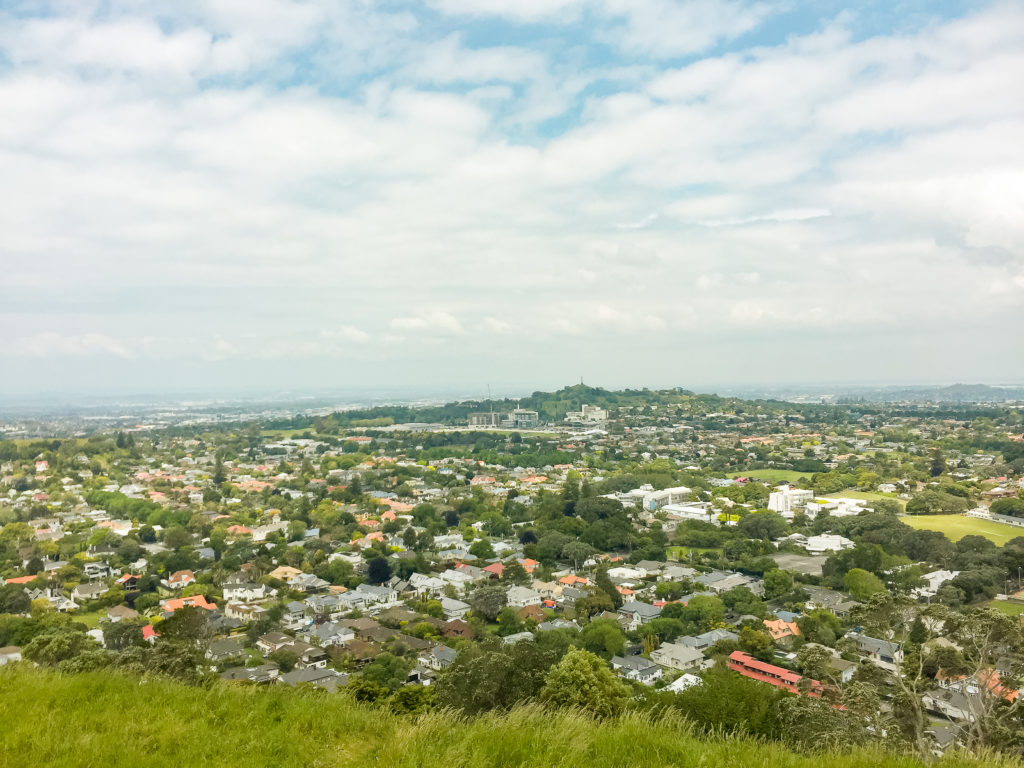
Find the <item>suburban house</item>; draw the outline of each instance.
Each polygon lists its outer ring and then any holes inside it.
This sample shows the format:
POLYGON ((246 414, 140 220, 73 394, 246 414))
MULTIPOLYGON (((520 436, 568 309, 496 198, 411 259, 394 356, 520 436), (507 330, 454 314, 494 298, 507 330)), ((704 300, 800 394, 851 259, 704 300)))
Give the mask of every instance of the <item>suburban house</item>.
POLYGON ((801 634, 799 628, 795 622, 787 622, 780 619, 774 620, 765 620, 763 623, 773 640, 778 643, 788 644, 793 642, 795 638, 801 634))
POLYGON ((661 612, 661 608, 649 604, 636 601, 627 601, 618 609, 618 613, 623 616, 628 620, 628 628, 632 631, 637 629, 640 625, 648 623, 659 616, 661 612))
POLYGON ((173 590, 179 590, 195 582, 196 578, 194 572, 190 570, 181 570, 172 574, 166 579, 161 582, 167 588, 173 590))
POLYGON ((237 658, 241 658, 245 656, 245 652, 244 648, 239 640, 231 638, 211 642, 205 653, 205 658, 214 663, 222 663, 237 658))
POLYGON ((280 675, 277 679, 278 683, 284 684, 294 687, 303 684, 309 684, 332 693, 336 692, 338 688, 347 684, 348 675, 337 672, 333 669, 316 667, 308 667, 304 668, 297 668, 287 673, 280 675))
POLYGON ((653 685, 656 680, 662 677, 662 669, 652 660, 639 656, 631 656, 625 657, 613 656, 611 660, 612 668, 628 679, 637 681, 647 685, 653 685))
POLYGON ((433 670, 441 670, 450 666, 455 660, 457 656, 457 652, 453 649, 443 645, 436 645, 427 652, 418 657, 418 662, 422 665, 433 670))
POLYGON ((159 605, 164 612, 171 613, 181 608, 188 607, 197 607, 212 611, 216 610, 216 605, 209 602, 205 595, 197 595, 189 597, 166 599, 160 601, 159 605))
POLYGON ((98 599, 108 591, 108 587, 102 583, 83 583, 78 585, 71 591, 71 598, 76 601, 81 602, 98 599))
POLYGON ((108 608, 106 615, 107 620, 113 623, 126 619, 131 620, 139 617, 139 613, 133 609, 123 605, 119 605, 108 608))
POLYGON ((859 633, 849 633, 845 636, 853 640, 861 654, 865 656, 872 664, 888 672, 896 673, 903 660, 903 653, 899 644, 875 638, 859 633))
POLYGON ((445 619, 451 621, 455 619, 463 619, 470 609, 469 604, 461 601, 446 597, 440 599, 445 619))
POLYGON ((326 622, 317 626, 308 628, 298 633, 299 638, 307 642, 326 648, 344 645, 355 638, 355 632, 350 628, 331 622, 326 622))
POLYGON ((738 641, 739 638, 737 634, 728 630, 719 628, 694 636, 682 636, 677 639, 677 643, 702 651, 706 650, 719 641, 724 640, 738 641))
POLYGON ((539 606, 542 601, 542 597, 540 593, 526 587, 520 586, 513 586, 508 589, 507 593, 508 605, 514 608, 524 608, 528 606, 539 606))
POLYGON ((705 658, 701 651, 683 644, 666 643, 657 649, 651 652, 650 656, 652 661, 661 666, 680 671, 687 671, 699 669, 705 658))

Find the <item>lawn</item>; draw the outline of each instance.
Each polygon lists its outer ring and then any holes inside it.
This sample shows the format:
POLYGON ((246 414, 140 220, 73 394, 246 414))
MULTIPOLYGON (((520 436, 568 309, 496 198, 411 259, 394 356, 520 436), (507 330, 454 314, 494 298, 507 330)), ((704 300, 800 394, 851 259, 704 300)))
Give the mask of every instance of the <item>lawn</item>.
POLYGON ((807 472, 800 472, 792 470, 768 468, 769 469, 753 469, 744 471, 728 473, 727 477, 745 477, 759 480, 768 484, 776 484, 781 481, 789 483, 795 483, 802 478, 810 479, 813 473, 807 472))
MULTIPOLYGON (((281 686, 264 688, 215 685, 209 688, 189 688, 154 676, 141 685, 137 679, 115 673, 57 674, 25 668, 0 672, 0 721, 5 725, 0 744, 0 764, 6 768, 68 766, 234 768, 289 768, 293 766, 408 768, 589 768, 593 766, 673 768, 772 766, 776 768, 923 768, 922 762, 910 756, 858 749, 813 754, 795 753, 778 744, 727 736, 697 737, 681 716, 640 713, 609 720, 595 720, 576 712, 552 712, 529 706, 469 719, 440 711, 417 718, 400 718, 385 710, 359 704, 343 694, 328 695, 281 686)), ((974 759, 951 754, 928 764, 940 768, 1006 768, 1018 764, 1009 759, 974 759)))
POLYGON ((98 627, 100 620, 106 617, 106 609, 86 613, 78 612, 72 614, 75 621, 83 623, 90 629, 94 629, 98 627))
POLYGON ((1024 529, 1018 528, 1001 523, 973 518, 958 514, 950 515, 905 515, 899 519, 910 526, 919 529, 940 531, 952 541, 957 541, 967 535, 978 535, 986 537, 999 546, 1016 537, 1024 536, 1024 529))
POLYGON ((1024 615, 1024 603, 1020 603, 1005 601, 998 601, 994 600, 986 604, 985 607, 992 608, 1000 612, 1009 616, 1019 616, 1024 615))

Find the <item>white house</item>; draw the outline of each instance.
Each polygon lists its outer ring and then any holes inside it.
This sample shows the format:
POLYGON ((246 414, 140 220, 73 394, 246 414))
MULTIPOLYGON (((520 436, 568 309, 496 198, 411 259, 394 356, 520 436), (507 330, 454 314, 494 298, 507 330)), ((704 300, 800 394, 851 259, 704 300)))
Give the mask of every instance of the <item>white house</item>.
POLYGON ((807 537, 806 549, 811 554, 821 554, 825 552, 836 552, 854 547, 854 542, 845 537, 833 534, 822 534, 818 535, 807 537))
POLYGON ((540 593, 526 587, 520 586, 513 586, 508 589, 507 593, 508 605, 514 608, 523 608, 529 606, 541 605, 542 599, 540 593))
POLYGON ((704 654, 700 651, 687 645, 666 643, 659 648, 651 652, 651 660, 659 665, 680 671, 688 671, 699 668, 704 660, 704 654))

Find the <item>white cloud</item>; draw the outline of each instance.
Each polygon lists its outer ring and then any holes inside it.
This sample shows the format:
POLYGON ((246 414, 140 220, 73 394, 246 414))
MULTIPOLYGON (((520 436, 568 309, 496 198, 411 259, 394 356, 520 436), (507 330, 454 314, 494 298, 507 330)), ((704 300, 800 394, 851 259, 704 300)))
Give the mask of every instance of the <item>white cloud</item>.
POLYGON ((458 319, 453 315, 444 311, 434 310, 422 313, 415 316, 393 318, 390 326, 396 329, 443 333, 460 335, 466 333, 458 319))
MULTIPOLYGON (((659 366, 697 338, 726 349, 730 332, 822 334, 843 324, 920 341, 919 328, 950 337, 971 329, 994 361, 1002 329, 1022 320, 1018 287, 1023 268, 1024 104, 1016 95, 1024 75, 1024 11, 1009 4, 884 35, 857 35, 849 18, 823 19, 813 34, 779 35, 766 25, 755 48, 741 39, 772 12, 758 3, 446 0, 384 12, 374 3, 190 1, 144 8, 115 1, 102 16, 61 5, 45 17, 0 17, 0 104, 0 224, 4 278, 0 282, 0 356, 30 361, 71 359, 98 382, 117 368, 91 362, 165 358, 171 367, 201 357, 231 366, 245 360, 282 359, 372 359, 380 341, 389 355, 445 377, 462 364, 452 337, 502 336, 502 351, 484 349, 480 361, 523 378, 524 362, 555 371, 627 356, 659 366), (548 335, 571 335, 568 352, 540 349, 548 335), (696 57, 731 39, 730 53, 696 57)), ((703 359, 709 368, 730 363, 712 348, 703 359)))

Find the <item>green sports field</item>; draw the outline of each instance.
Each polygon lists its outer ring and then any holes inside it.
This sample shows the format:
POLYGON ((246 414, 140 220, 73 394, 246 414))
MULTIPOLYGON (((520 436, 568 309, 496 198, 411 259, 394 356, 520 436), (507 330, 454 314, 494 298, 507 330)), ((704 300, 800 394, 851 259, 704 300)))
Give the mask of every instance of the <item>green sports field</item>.
POLYGON ((770 469, 754 469, 738 472, 734 472, 728 473, 727 477, 746 477, 756 479, 766 483, 777 483, 781 481, 791 483, 795 483, 801 478, 810 478, 813 473, 807 472, 800 472, 792 470, 768 468, 770 469))
POLYGON ((955 514, 953 515, 904 515, 899 519, 909 526, 919 529, 940 531, 952 541, 957 541, 967 535, 978 535, 986 537, 999 546, 1014 538, 1024 536, 1024 528, 1019 528, 1000 523, 955 514))

